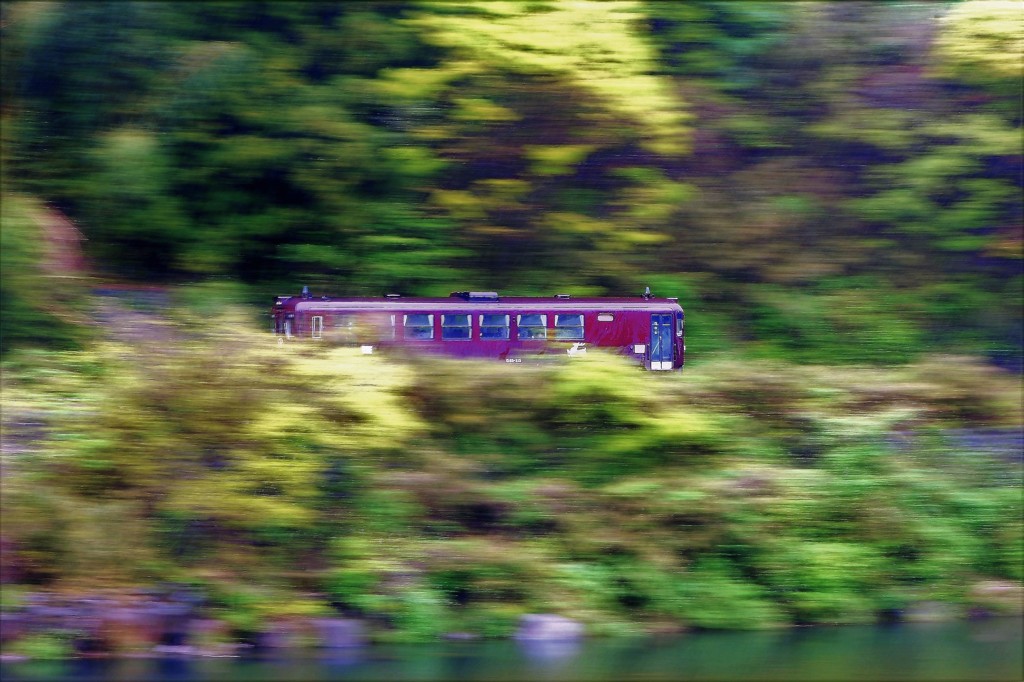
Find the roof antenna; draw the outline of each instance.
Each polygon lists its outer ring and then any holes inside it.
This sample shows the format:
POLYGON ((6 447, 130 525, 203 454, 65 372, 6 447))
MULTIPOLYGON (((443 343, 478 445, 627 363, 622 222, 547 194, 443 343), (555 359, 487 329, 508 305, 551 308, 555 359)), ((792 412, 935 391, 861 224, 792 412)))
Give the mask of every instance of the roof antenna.
POLYGON ((652 296, 652 294, 649 286, 646 286, 644 292, 643 297, 645 300, 649 300, 652 296))
POLYGON ((302 293, 302 298, 306 299, 311 297, 308 286, 303 286, 302 293))

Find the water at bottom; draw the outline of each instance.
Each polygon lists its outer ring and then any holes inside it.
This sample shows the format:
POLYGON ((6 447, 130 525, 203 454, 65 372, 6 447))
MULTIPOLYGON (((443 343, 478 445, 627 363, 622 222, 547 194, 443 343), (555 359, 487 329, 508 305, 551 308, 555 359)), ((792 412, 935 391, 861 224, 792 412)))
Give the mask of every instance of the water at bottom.
POLYGON ((609 638, 567 642, 471 641, 416 645, 378 645, 358 649, 233 658, 154 658, 8 662, 0 666, 0 676, 5 682, 66 680, 70 682, 233 682, 349 680, 401 682, 419 680, 488 681, 519 680, 610 681, 705 680, 770 681, 923 681, 1024 680, 1024 618, 997 618, 984 621, 800 628, 763 632, 705 632, 667 637, 609 638))

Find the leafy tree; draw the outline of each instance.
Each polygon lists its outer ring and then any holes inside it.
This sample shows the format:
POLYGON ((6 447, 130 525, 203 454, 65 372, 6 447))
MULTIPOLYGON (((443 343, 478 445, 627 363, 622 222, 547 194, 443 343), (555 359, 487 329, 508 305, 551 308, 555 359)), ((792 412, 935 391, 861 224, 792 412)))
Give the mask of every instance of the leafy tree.
POLYGON ((42 211, 36 202, 25 196, 4 192, 0 208, 0 333, 0 353, 5 354, 17 347, 75 348, 88 339, 79 325, 81 284, 74 273, 62 273, 45 270, 46 240, 40 225, 42 211))
POLYGON ((1006 61, 1016 37, 1008 3, 978 1, 961 3, 555 2, 519 3, 9 3, 4 5, 4 184, 56 205, 80 225, 100 271, 144 279, 231 278, 251 287, 253 297, 302 282, 324 291, 433 293, 475 287, 535 293, 567 288, 579 294, 636 291, 652 280, 684 282, 717 323, 721 345, 749 341, 810 360, 871 360, 863 349, 846 355, 825 339, 873 337, 886 317, 835 310, 836 290, 870 282, 880 301, 898 301, 899 333, 886 346, 909 344, 905 354, 940 346, 984 353, 1012 366, 1019 355, 1019 316, 1007 302, 1020 275, 1021 226, 1019 77, 1006 61), (789 294, 811 318, 788 325, 784 301, 789 294))

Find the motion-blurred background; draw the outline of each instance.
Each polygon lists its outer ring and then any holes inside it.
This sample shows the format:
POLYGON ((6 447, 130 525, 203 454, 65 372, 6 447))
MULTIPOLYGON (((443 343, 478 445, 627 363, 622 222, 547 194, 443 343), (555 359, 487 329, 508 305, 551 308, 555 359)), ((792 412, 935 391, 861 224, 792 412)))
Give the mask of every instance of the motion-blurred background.
MULTIPOLYGON (((2 101, 3 604, 20 613, 38 592, 126 591, 165 580, 194 586, 230 641, 279 620, 338 614, 367 620, 378 637, 417 638, 454 630, 508 635, 526 612, 561 612, 596 632, 869 620, 926 605, 1013 610, 1022 575, 1019 449, 1022 288, 1021 12, 1019 2, 536 2, 3 2, 2 101), (535 369, 357 356, 343 348, 280 349, 268 343, 266 312, 275 295, 296 294, 306 284, 317 295, 440 295, 466 288, 509 294, 676 295, 687 312, 688 369, 673 377, 645 376, 609 357, 535 369)), ((9 646, 61 652, 74 637, 27 631, 9 646)), ((108 650, 143 646, 123 633, 104 635, 108 650)))

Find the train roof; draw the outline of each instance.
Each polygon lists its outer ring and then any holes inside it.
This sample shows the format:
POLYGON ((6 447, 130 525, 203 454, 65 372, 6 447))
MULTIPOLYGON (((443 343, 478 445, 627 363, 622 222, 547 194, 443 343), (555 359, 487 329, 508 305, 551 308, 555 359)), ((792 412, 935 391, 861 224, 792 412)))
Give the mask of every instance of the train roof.
POLYGON ((500 296, 493 292, 454 292, 448 297, 408 297, 391 294, 384 297, 339 297, 306 295, 278 297, 277 305, 281 307, 293 307, 298 310, 305 309, 358 309, 362 310, 385 309, 422 309, 474 310, 490 307, 541 309, 599 309, 635 310, 679 308, 678 299, 673 297, 660 298, 651 296, 627 297, 574 297, 563 293, 549 297, 534 297, 500 296))

